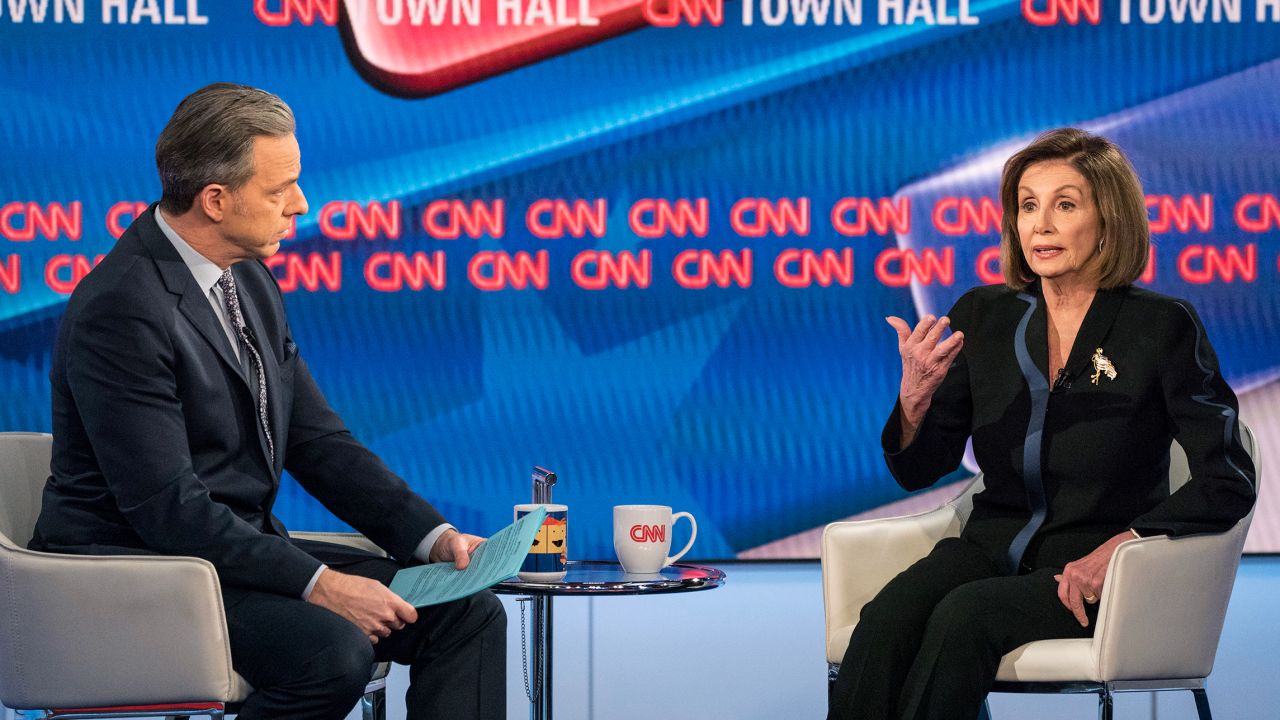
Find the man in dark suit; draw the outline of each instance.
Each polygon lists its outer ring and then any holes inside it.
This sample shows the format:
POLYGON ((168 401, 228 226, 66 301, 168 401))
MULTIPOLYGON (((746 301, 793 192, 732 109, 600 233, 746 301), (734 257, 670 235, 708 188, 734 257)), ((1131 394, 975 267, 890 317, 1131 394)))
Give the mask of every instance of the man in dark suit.
POLYGON ((52 471, 31 547, 41 550, 95 554, 150 552, 201 557, 214 564, 222 583, 234 668, 256 688, 239 713, 242 718, 341 718, 361 696, 375 659, 410 663, 409 718, 505 718, 505 613, 490 592, 418 611, 386 588, 398 568, 412 561, 450 561, 462 569, 482 538, 460 533, 350 434, 317 387, 291 336, 279 289, 262 260, 275 254, 293 219, 309 209, 298 182, 301 165, 293 115, 280 98, 260 90, 220 82, 183 99, 158 140, 156 153, 163 198, 139 217, 71 297, 60 328, 51 372, 54 436, 52 471), (324 543, 293 540, 271 512, 284 468, 312 495, 388 552, 392 559, 324 543))

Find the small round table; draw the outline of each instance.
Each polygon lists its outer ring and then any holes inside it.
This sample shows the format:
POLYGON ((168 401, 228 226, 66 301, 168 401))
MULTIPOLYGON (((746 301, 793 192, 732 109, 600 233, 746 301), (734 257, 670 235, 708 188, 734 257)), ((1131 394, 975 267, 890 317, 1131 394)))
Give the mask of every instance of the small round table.
POLYGON ((654 574, 627 574, 617 562, 569 561, 565 578, 551 582, 525 582, 515 579, 500 583, 492 588, 495 593, 527 596, 520 599, 532 604, 533 648, 532 668, 533 688, 527 688, 531 703, 530 717, 534 720, 552 720, 552 601, 555 596, 582 596, 641 595, 688 592, 717 588, 724 583, 725 572, 714 568, 676 563, 654 574))

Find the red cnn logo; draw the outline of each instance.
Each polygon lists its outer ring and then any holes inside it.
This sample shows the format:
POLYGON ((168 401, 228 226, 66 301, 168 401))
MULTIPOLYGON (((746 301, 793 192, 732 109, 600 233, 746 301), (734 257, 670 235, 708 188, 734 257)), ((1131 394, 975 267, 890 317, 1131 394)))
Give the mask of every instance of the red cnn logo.
POLYGON ((699 26, 705 16, 712 25, 718 27, 722 25, 724 16, 723 0, 645 0, 642 5, 642 10, 645 20, 657 27, 674 27, 684 20, 691 26, 699 26))
POLYGON ((63 234, 70 240, 80 240, 82 235, 82 204, 79 200, 70 202, 66 207, 57 201, 46 205, 33 202, 10 202, 0 207, 0 237, 10 241, 22 242, 35 240, 37 232, 48 240, 54 240, 63 234))
POLYGON ((1237 226, 1242 230, 1252 233, 1261 233, 1280 226, 1280 198, 1270 194, 1246 194, 1237 202, 1234 215, 1237 226))
POLYGON ((1082 16, 1089 24, 1098 25, 1101 19, 1100 0, 1048 0, 1045 10, 1039 10, 1035 8, 1035 0, 1022 0, 1021 6, 1023 16, 1031 25, 1044 26, 1055 25, 1064 20, 1071 25, 1076 25, 1080 23, 1082 16))
POLYGON ((652 525, 636 524, 631 527, 629 534, 631 539, 636 542, 642 543, 665 542, 666 529, 664 525, 652 525))

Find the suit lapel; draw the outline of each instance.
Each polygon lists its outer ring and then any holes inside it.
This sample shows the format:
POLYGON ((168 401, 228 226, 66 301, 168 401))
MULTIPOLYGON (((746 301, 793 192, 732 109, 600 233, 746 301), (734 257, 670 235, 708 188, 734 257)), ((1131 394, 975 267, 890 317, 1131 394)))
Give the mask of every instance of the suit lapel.
POLYGON ((248 389, 248 379, 208 299, 197 285, 189 269, 154 221, 155 204, 138 220, 139 237, 156 264, 168 291, 180 297, 178 305, 181 312, 211 347, 219 358, 235 373, 248 389))
POLYGON ((1035 306, 1027 327, 1025 337, 1026 351, 1043 377, 1051 383, 1053 379, 1048 377, 1049 373, 1048 362, 1048 338, 1047 311, 1039 279, 1025 289, 1027 293, 1035 298, 1035 306))
POLYGON ((1101 289, 1097 291, 1074 342, 1066 367, 1068 380, 1073 382, 1083 373, 1092 369, 1092 358, 1099 349, 1105 350, 1105 343, 1124 299, 1125 289, 1101 289))
MULTIPOLYGON (((168 291, 180 297, 178 304, 180 311, 212 348, 219 359, 233 371, 256 408, 257 384, 246 372, 245 365, 237 358, 224 329, 209 300, 199 288, 190 270, 154 221, 154 203, 138 224, 140 238, 156 264, 168 291)), ((274 439, 280 436, 280 421, 274 409, 280 407, 280 399, 274 395, 274 388, 278 388, 278 370, 273 354, 260 349, 268 391, 268 408, 274 439)), ((246 283, 240 281, 242 273, 233 270, 237 283, 243 312, 250 326, 255 329, 264 327, 253 301, 244 290, 246 283)), ((270 466, 270 454, 255 412, 252 420, 263 456, 270 466)), ((273 480, 277 477, 273 467, 273 480)))

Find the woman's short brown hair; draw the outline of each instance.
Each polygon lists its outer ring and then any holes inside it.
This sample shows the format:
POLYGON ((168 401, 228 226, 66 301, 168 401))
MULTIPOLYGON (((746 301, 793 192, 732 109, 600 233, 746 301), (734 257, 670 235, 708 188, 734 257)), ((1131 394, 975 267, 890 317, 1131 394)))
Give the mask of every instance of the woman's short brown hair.
POLYGON ((1113 288, 1131 284, 1143 274, 1149 257, 1150 233, 1144 193, 1136 173, 1123 152, 1108 139, 1076 128, 1060 128, 1043 133, 1004 164, 1000 194, 1002 209, 1001 268, 1006 285, 1015 289, 1023 289, 1036 278, 1022 252, 1018 231, 1018 187, 1026 169, 1036 163, 1052 160, 1065 160, 1089 182, 1098 212, 1101 241, 1098 278, 1100 288, 1113 288))

